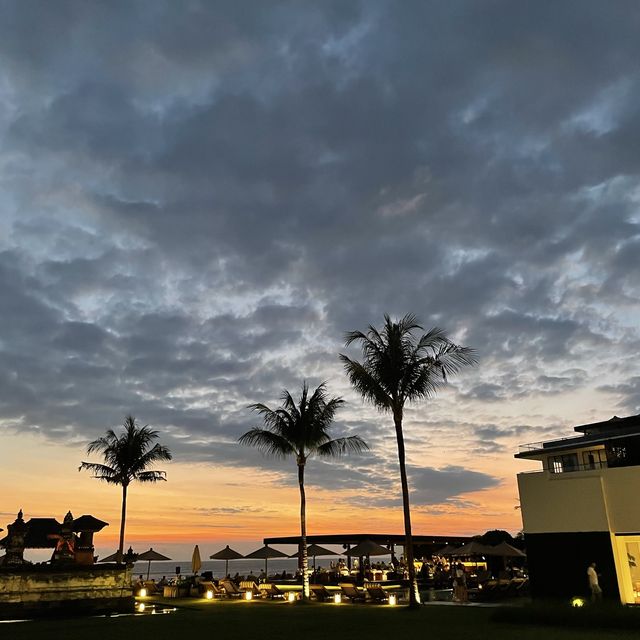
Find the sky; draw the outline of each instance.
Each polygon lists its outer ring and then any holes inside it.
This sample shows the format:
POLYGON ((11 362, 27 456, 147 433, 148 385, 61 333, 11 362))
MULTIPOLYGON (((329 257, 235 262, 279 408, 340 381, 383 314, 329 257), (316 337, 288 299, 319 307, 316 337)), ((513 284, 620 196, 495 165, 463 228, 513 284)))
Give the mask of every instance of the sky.
POLYGON ((403 532, 396 446, 390 417, 363 403, 350 387, 339 362, 346 332, 414 312, 426 329, 439 325, 455 342, 476 348, 479 366, 461 372, 436 397, 409 407, 405 419, 414 529, 418 534, 473 535, 491 529, 521 530, 515 474, 533 467, 512 457, 519 444, 572 434, 572 426, 640 412, 640 305, 640 110, 640 5, 633 0, 351 1, 66 1, 0 0, 0 527, 12 521, 21 507, 29 518, 91 513, 111 524, 95 540, 103 555, 116 548, 120 491, 77 471, 88 443, 131 415, 156 429, 173 454, 164 484, 130 487, 126 543, 188 557, 195 542, 206 556, 228 543, 249 552, 266 536, 297 534, 299 504, 294 460, 274 460, 236 442, 240 435, 261 422, 246 406, 259 401, 277 407, 281 392, 326 381, 330 393, 347 401, 336 417, 335 436, 359 434, 371 446, 369 453, 335 461, 312 461, 307 469, 309 533, 403 532))

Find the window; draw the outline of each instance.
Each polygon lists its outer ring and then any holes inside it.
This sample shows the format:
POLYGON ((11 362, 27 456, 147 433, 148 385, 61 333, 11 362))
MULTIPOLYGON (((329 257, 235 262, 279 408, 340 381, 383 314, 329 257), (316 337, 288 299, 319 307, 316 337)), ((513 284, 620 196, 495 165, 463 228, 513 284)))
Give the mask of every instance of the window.
POLYGON ((579 470, 578 456, 574 453, 558 456, 550 457, 549 471, 553 473, 559 473, 575 471, 579 470))

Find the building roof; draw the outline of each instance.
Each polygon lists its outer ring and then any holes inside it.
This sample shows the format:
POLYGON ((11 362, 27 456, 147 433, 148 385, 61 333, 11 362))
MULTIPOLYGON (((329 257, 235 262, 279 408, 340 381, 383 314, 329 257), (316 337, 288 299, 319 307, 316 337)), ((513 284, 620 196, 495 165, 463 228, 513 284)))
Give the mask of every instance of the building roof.
MULTIPOLYGON (((370 540, 386 546, 393 545, 404 545, 405 539, 404 534, 379 534, 359 533, 357 534, 335 534, 313 535, 307 536, 307 543, 343 545, 346 549, 346 545, 354 546, 366 540, 370 540)), ((443 546, 449 543, 457 545, 461 545, 471 541, 471 537, 460 536, 414 535, 412 537, 414 546, 427 545, 438 545, 443 546)), ((271 537, 263 539, 264 544, 284 544, 299 545, 301 536, 285 536, 283 537, 271 537)))
POLYGON ((607 442, 640 435, 640 414, 623 418, 615 416, 608 420, 574 427, 574 431, 579 432, 583 435, 571 436, 553 440, 522 445, 519 452, 515 454, 515 458, 538 458, 541 454, 545 455, 552 452, 559 452, 603 444, 607 442))

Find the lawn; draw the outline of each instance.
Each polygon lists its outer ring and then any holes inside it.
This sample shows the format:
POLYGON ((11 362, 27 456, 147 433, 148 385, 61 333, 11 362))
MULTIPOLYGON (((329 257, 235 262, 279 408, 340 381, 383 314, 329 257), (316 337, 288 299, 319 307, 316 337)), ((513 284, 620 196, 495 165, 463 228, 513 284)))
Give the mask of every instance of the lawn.
POLYGON ((556 627, 492 621, 497 609, 459 606, 426 606, 416 611, 381 605, 320 604, 300 605, 283 602, 217 602, 193 601, 172 614, 127 616, 111 618, 82 618, 62 620, 50 620, 0 625, 0 637, 15 640, 84 640, 88 639, 143 640, 169 640, 212 637, 237 639, 258 638, 285 640, 352 640, 356 638, 386 638, 396 640, 400 637, 433 640, 541 640, 617 640, 640 637, 640 632, 631 631, 556 627))

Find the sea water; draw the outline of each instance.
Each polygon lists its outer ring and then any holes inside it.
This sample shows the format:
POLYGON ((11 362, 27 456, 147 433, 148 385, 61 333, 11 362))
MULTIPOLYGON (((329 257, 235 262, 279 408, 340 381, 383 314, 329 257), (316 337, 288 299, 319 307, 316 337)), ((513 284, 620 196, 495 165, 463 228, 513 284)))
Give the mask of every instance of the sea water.
MULTIPOLYGON (((152 561, 149 576, 157 581, 164 576, 168 579, 175 576, 177 567, 181 576, 191 575, 191 560, 173 561, 152 561)), ((260 559, 239 559, 229 560, 228 569, 231 576, 237 573, 242 576, 246 576, 251 573, 257 577, 264 571, 265 561, 260 559)), ((298 560, 294 558, 276 558, 268 560, 268 575, 280 574, 284 571, 289 574, 294 574, 298 567, 298 560)), ((199 573, 211 571, 215 579, 225 578, 225 560, 203 560, 199 573)), ((148 568, 148 561, 137 561, 134 566, 133 575, 136 579, 140 574, 146 579, 148 568)), ((327 569, 340 558, 336 557, 316 558, 316 567, 322 567, 327 569)), ((390 556, 376 556, 371 562, 390 562, 390 556)), ((309 557, 309 567, 313 568, 313 559, 309 557)))

